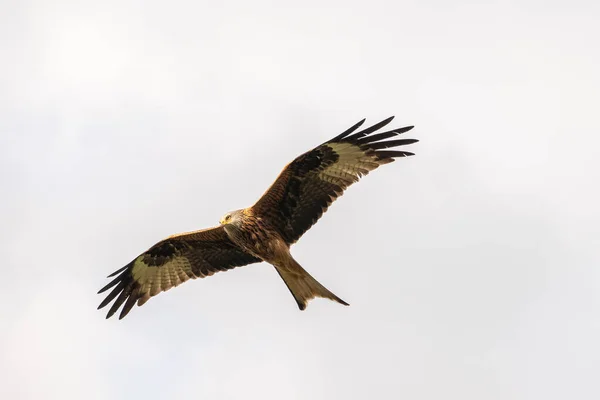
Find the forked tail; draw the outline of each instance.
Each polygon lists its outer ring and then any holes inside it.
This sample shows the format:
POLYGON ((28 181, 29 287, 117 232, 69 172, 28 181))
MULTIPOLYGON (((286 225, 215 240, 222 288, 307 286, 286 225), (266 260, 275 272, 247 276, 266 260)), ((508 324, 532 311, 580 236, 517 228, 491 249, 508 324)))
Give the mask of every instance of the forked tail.
POLYGON ((306 308, 308 301, 316 297, 327 298, 347 306, 350 305, 338 297, 322 285, 316 280, 305 270, 289 255, 289 259, 282 266, 274 266, 281 277, 294 297, 301 311, 306 308))

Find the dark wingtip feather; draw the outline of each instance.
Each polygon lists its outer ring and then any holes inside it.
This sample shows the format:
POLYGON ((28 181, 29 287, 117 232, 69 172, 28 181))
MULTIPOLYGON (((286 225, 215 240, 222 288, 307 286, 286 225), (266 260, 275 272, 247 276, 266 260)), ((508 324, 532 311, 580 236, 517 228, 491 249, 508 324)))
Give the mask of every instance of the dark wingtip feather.
POLYGON ((375 153, 379 158, 380 159, 384 159, 400 157, 406 157, 415 155, 414 153, 406 151, 378 151, 375 153))
POLYGON ((397 140, 384 141, 375 143, 371 143, 363 145, 367 148, 375 150, 381 149, 385 149, 399 146, 408 145, 418 142, 418 139, 401 139, 397 140))
POLYGON ((126 282, 125 281, 121 281, 106 297, 100 304, 97 309, 100 309, 104 307, 114 299, 124 288, 126 284, 126 282))
POLYGON ((409 131, 413 129, 414 127, 414 125, 410 125, 412 126, 408 126, 394 130, 396 133, 401 134, 409 131))
POLYGON ((365 121, 367 119, 363 119, 342 133, 330 140, 322 144, 345 141, 348 142, 356 142, 361 144, 373 142, 387 138, 407 132, 414 128, 414 125, 399 128, 378 134, 372 136, 372 140, 368 139, 368 135, 382 128, 390 123, 396 116, 391 116, 361 131, 354 133, 365 121))
POLYGON ((354 134, 343 139, 346 141, 352 142, 364 137, 376 131, 389 124, 394 118, 394 116, 391 116, 384 120, 372 126, 354 134))
POLYGON ((135 304, 138 298, 138 289, 134 289, 130 294, 123 308, 120 313, 119 320, 123 319, 130 311, 135 304))
POLYGON ((370 131, 372 132, 379 129, 384 126, 388 125, 395 117, 396 116, 391 116, 383 120, 364 130, 362 131, 370 131))
POLYGON ((123 281, 125 277, 129 272, 130 271, 123 271, 121 274, 106 285, 101 289, 98 292, 98 294, 100 294, 104 292, 110 288, 118 284, 118 283, 123 281))
POLYGON ((107 319, 111 318, 115 313, 117 311, 118 307, 115 309, 113 309, 114 305, 113 304, 113 308, 112 306, 110 310, 109 308, 108 314, 107 312, 106 319, 107 319))
POLYGON ((120 294, 111 307, 107 315, 107 319, 108 318, 115 314, 116 312, 120 307, 128 298, 130 296, 131 292, 127 286, 120 294))
POLYGON ((364 118, 334 138, 325 143, 327 143, 334 142, 342 139, 350 134, 360 127, 366 120, 366 118, 364 118))
POLYGON ((355 144, 361 145, 370 143, 374 143, 382 140, 394 137, 411 130, 415 126, 411 126, 407 127, 399 128, 392 130, 362 137, 355 140, 355 144))
POLYGON ((129 264, 125 266, 116 271, 106 277, 108 278, 112 277, 118 274, 123 271, 130 266, 129 265, 129 264))

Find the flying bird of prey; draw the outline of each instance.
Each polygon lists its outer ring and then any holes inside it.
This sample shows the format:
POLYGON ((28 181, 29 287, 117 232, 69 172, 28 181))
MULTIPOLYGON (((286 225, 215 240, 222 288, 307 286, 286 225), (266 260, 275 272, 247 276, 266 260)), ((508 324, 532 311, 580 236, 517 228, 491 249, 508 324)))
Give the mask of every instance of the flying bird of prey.
POLYGON ((396 157, 412 156, 411 152, 389 149, 418 142, 414 139, 387 140, 410 130, 414 127, 410 126, 373 134, 393 120, 393 116, 361 131, 353 133, 364 123, 364 119, 332 139, 299 156, 285 167, 272 185, 253 206, 227 213, 221 218, 219 226, 192 232, 173 235, 157 243, 125 266, 108 276, 115 278, 98 292, 112 290, 97 308, 103 308, 116 298, 105 318, 111 317, 123 305, 119 318, 125 317, 136 303, 141 306, 152 297, 190 279, 207 277, 217 272, 264 261, 273 265, 295 299, 300 310, 304 310, 309 300, 318 297, 327 298, 344 305, 348 304, 318 282, 291 256, 290 247, 317 221, 336 198, 342 195, 344 190, 364 176, 381 165, 393 162, 396 157))

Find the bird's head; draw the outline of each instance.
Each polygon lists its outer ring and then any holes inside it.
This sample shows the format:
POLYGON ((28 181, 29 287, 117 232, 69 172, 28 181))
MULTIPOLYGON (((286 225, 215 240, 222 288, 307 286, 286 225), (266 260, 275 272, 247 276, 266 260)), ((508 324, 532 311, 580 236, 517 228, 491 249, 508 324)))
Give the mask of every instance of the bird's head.
POLYGON ((236 210, 226 213, 220 220, 220 225, 235 224, 241 221, 241 214, 242 210, 236 210))

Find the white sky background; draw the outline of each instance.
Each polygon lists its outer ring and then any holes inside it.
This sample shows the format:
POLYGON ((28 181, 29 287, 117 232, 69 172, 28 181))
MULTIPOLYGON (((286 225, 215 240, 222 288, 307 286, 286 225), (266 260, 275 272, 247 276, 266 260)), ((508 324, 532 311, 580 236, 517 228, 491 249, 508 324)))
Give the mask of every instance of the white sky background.
POLYGON ((266 2, 79 2, 4 1, 0 15, 0 199, 2 272, 0 283, 0 397, 8 399, 256 398, 267 399, 533 399, 600 399, 600 340, 599 204, 600 6, 595 2, 502 1, 492 2, 302 2, 288 8, 266 2), (394 127, 414 124, 417 156, 383 167, 352 187, 292 250, 305 269, 352 306, 317 299, 302 313, 272 267, 262 263, 190 282, 133 309, 125 320, 103 319, 107 310, 95 311, 108 276, 165 235, 215 225, 225 211, 251 205, 292 158, 341 132, 365 116, 372 123, 395 114, 394 127))

